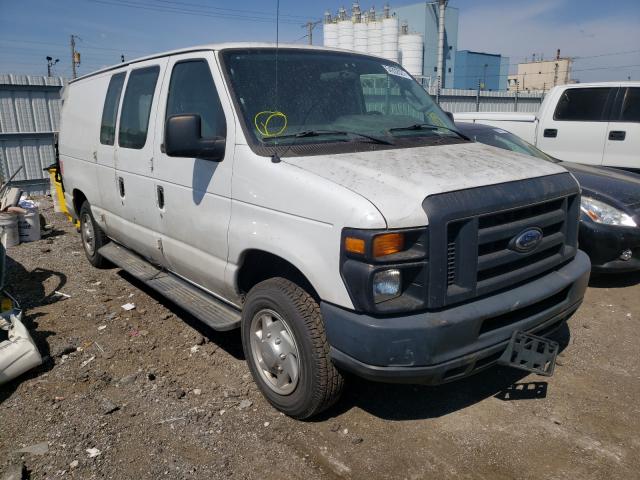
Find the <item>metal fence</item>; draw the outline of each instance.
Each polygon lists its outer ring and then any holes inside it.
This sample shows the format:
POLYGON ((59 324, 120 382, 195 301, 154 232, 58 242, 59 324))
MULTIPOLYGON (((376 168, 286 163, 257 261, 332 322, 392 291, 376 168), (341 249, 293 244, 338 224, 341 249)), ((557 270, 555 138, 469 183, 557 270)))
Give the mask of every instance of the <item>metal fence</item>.
POLYGON ((473 112, 477 111, 486 112, 514 112, 533 113, 537 112, 544 98, 544 92, 521 92, 499 91, 488 91, 453 89, 440 89, 439 93, 437 87, 431 86, 428 91, 444 110, 454 113, 461 112, 473 112))
POLYGON ((54 135, 59 128, 61 101, 61 89, 64 83, 62 77, 50 77, 0 74, 0 175, 5 181, 22 166, 23 167, 13 181, 30 193, 45 193, 49 188, 48 175, 43 169, 54 162, 54 135))

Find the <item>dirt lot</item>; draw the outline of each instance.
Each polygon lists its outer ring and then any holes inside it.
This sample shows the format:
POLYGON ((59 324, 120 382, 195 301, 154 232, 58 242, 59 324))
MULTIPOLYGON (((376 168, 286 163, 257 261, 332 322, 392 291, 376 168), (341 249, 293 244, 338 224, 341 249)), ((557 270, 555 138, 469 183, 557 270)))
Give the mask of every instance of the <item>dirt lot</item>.
POLYGON ((208 478, 312 479, 316 478, 393 479, 453 478, 514 479, 640 479, 640 274, 593 280, 583 306, 557 337, 565 348, 559 358, 555 375, 549 379, 521 374, 513 370, 495 368, 466 380, 436 388, 380 385, 352 379, 338 405, 316 421, 302 422, 289 419, 270 407, 254 386, 244 361, 238 333, 219 334, 206 328, 117 269, 97 270, 88 265, 73 227, 48 207, 44 213, 52 228, 41 241, 8 249, 10 289, 25 309, 25 321, 46 360, 43 366, 0 388, 0 469, 5 475, 23 466, 30 478, 111 478, 115 479, 208 478), (41 453, 15 453, 19 449, 39 444, 41 453), (130 312, 120 307, 130 301, 137 307, 130 312), (92 458, 87 449, 97 449, 100 453, 92 458))

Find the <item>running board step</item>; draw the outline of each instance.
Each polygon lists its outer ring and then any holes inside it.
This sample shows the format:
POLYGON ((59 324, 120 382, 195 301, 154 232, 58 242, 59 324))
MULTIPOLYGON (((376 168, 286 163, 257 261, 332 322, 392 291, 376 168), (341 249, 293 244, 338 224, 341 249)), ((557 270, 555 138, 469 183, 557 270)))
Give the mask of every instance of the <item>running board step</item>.
POLYGON ((232 330, 240 326, 241 314, 238 310, 222 302, 198 288, 176 276, 160 269, 126 248, 113 242, 111 242, 99 249, 99 254, 164 296, 215 330, 220 331, 232 330))

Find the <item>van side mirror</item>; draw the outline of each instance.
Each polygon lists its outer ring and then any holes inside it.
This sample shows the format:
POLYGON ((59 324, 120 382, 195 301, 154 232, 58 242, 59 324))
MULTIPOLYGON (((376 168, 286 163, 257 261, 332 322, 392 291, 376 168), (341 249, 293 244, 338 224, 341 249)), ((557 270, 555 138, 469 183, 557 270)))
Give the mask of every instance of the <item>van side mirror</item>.
POLYGON ((226 140, 222 137, 218 137, 211 139, 205 139, 201 137, 201 116, 194 114, 181 114, 171 116, 167 119, 165 127, 165 138, 164 143, 165 151, 168 156, 185 157, 196 157, 216 161, 220 161, 224 158, 226 140))
POLYGON ((452 112, 447 111, 443 112, 448 116, 451 121, 455 123, 454 116, 452 112))

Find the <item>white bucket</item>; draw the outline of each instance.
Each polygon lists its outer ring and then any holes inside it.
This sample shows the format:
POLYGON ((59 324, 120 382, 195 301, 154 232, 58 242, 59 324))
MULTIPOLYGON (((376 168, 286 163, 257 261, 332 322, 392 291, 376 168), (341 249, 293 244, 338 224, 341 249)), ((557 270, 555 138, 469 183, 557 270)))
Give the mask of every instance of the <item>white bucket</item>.
POLYGON ((38 209, 29 209, 26 214, 18 216, 19 242, 28 242, 37 241, 41 239, 40 222, 40 218, 38 209))
POLYGON ((20 241, 17 215, 10 213, 0 213, 0 239, 5 248, 11 247, 19 244, 20 241))

